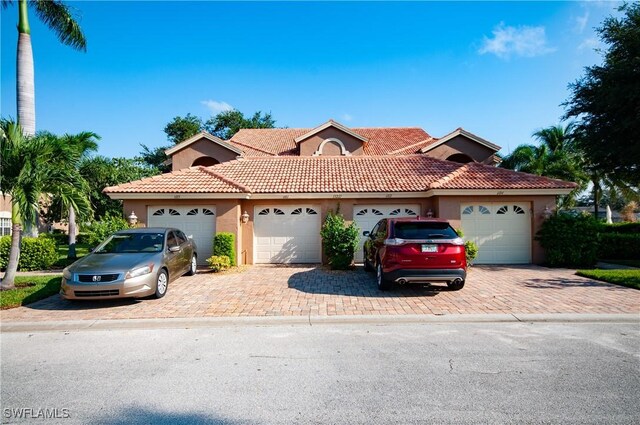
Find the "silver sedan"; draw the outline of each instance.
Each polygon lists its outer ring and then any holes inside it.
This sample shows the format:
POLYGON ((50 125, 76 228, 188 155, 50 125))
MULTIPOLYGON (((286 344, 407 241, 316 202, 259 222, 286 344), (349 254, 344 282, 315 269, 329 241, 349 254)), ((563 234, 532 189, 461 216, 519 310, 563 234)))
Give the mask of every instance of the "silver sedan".
POLYGON ((191 275, 196 274, 197 260, 197 249, 195 243, 180 230, 172 228, 139 228, 116 232, 89 254, 64 269, 60 293, 64 299, 103 299, 153 296, 160 298, 166 294, 169 283, 184 274, 191 275))

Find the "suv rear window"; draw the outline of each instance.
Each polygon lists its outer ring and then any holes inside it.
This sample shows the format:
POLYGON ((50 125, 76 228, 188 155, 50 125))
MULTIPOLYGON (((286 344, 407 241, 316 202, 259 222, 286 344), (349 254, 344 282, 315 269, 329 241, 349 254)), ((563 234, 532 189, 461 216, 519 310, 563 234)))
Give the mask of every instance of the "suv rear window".
POLYGON ((397 222, 394 227, 395 233, 396 238, 411 240, 409 239, 453 239, 459 237, 448 223, 432 222, 397 222))

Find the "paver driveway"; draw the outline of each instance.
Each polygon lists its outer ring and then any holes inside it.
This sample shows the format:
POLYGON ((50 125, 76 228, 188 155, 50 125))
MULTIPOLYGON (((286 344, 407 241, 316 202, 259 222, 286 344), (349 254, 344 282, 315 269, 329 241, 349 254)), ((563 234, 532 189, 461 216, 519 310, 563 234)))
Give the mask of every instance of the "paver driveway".
POLYGON ((254 266, 241 273, 220 275, 204 273, 191 277, 182 277, 170 285, 167 295, 162 299, 66 302, 55 296, 24 307, 1 312, 2 321, 20 321, 147 318, 229 317, 238 316, 369 315, 503 313, 640 313, 640 291, 599 282, 576 276, 572 270, 550 269, 534 266, 504 267, 476 266, 471 271, 464 289, 460 291, 450 291, 443 287, 428 288, 421 285, 404 286, 388 292, 378 292, 372 274, 366 273, 360 268, 351 272, 339 272, 313 266, 254 266))

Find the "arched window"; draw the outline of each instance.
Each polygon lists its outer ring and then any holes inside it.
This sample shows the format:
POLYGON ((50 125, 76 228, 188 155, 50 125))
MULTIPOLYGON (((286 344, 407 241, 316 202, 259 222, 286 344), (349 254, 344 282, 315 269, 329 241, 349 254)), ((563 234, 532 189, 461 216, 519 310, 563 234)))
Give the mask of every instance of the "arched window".
POLYGON ((204 156, 197 158, 192 164, 192 166, 210 166, 215 165, 220 163, 219 161, 214 158, 206 156, 204 156))
POLYGON ((474 162, 474 160, 469 156, 465 154, 461 153, 456 153, 446 158, 447 161, 450 161, 460 163, 465 163, 474 162))

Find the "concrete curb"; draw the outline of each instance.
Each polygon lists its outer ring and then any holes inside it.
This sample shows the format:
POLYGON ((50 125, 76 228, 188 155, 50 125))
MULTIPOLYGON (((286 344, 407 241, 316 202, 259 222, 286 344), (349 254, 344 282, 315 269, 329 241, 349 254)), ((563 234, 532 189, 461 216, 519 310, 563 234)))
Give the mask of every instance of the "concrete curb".
POLYGON ((125 330, 180 329, 250 326, 299 326, 367 324, 380 326, 389 325, 422 323, 429 324, 456 323, 602 323, 627 323, 640 324, 640 314, 594 314, 560 313, 558 314, 478 314, 456 315, 408 315, 386 316, 377 315, 341 316, 254 317, 240 317, 184 318, 138 319, 90 320, 34 322, 4 322, 0 324, 0 332, 5 333, 32 332, 56 332, 97 330, 102 331, 125 330))

